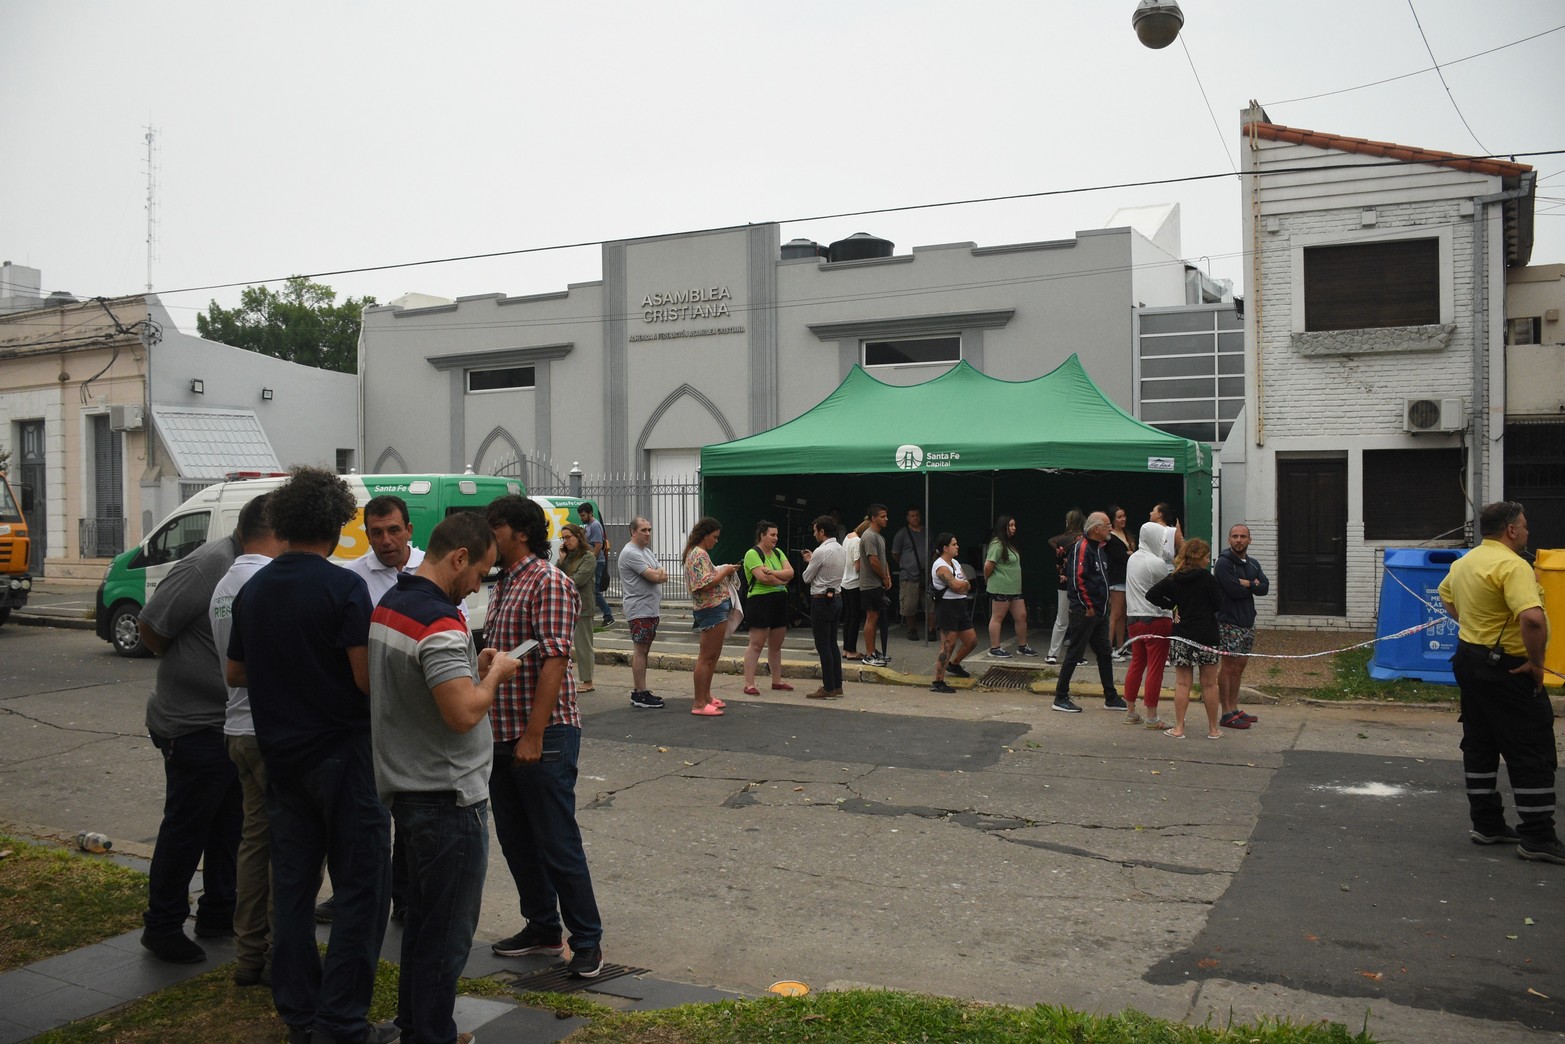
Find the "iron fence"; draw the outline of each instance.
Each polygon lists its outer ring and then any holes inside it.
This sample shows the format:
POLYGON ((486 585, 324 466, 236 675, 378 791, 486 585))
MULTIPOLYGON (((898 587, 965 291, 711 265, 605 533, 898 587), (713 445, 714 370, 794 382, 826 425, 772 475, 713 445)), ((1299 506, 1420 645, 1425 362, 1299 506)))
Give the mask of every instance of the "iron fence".
POLYGON ((102 518, 83 518, 78 520, 79 551, 82 558, 112 558, 123 552, 125 545, 126 521, 122 516, 102 518))
POLYGON ((585 474, 575 470, 564 476, 546 460, 527 457, 504 462, 494 470, 496 475, 521 479, 530 495, 576 496, 594 501, 609 541, 607 597, 617 600, 624 595, 617 568, 618 551, 629 543, 631 520, 638 516, 647 518, 654 528, 650 548, 661 567, 669 573, 669 580, 661 587, 664 602, 686 602, 690 597, 684 574, 682 555, 686 538, 701 514, 699 476, 616 474, 585 474))

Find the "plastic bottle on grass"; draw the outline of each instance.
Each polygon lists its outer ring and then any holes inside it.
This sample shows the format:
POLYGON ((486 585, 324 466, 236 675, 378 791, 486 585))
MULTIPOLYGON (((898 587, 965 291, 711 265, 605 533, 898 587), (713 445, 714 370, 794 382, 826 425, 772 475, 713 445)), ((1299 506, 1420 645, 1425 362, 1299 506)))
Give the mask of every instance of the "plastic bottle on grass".
POLYGON ((102 833, 85 831, 79 833, 76 838, 76 842, 81 850, 93 853, 103 853, 109 851, 112 847, 112 840, 102 833))

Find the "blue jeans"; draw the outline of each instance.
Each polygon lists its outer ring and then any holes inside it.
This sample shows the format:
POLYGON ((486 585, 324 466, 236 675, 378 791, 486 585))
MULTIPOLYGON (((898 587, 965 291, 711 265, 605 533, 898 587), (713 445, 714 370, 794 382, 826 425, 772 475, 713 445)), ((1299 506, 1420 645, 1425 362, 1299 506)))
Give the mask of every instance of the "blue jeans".
POLYGON ((572 951, 601 944, 602 926, 575 812, 575 789, 581 730, 568 725, 551 725, 544 732, 543 748, 545 760, 526 766, 514 760, 514 742, 496 742, 490 781, 490 800, 498 841, 518 891, 520 911, 527 922, 546 930, 568 929, 572 951))
POLYGON ((598 610, 605 619, 612 619, 612 612, 606 597, 606 591, 609 581, 607 558, 597 560, 595 571, 595 599, 598 610))
POLYGON ((192 877, 204 857, 203 892, 198 904, 197 925, 222 930, 232 926, 235 905, 237 852, 242 821, 242 793, 234 764, 229 758, 221 726, 170 738, 151 733, 153 743, 162 753, 165 772, 165 807, 149 872, 149 900, 143 923, 149 935, 180 934, 190 911, 189 895, 192 877))
POLYGON ((405 922, 401 950, 397 1025, 408 1042, 443 1044, 456 1039, 457 1030, 453 1015, 458 980, 469 954, 478 922, 488 858, 488 803, 483 801, 467 807, 457 806, 455 791, 436 793, 399 793, 392 798, 392 814, 400 840, 398 856, 406 871, 405 922))
POLYGON ((290 1028, 323 1032, 341 1040, 358 1040, 370 1030, 367 1015, 388 915, 390 878, 388 813, 376 794, 368 730, 345 741, 335 752, 302 772, 282 773, 268 765, 267 809, 270 818, 274 897, 273 952, 273 995, 278 1012, 290 1028), (316 947, 314 910, 324 859, 334 884, 335 912, 324 962, 316 947))

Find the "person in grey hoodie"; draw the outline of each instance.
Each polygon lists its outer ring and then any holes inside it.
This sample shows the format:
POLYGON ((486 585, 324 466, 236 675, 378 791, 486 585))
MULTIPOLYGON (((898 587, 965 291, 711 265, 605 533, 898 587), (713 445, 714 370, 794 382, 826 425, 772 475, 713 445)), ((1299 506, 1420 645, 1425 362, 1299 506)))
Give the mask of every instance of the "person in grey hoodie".
POLYGON ((1220 668, 1221 726, 1237 729, 1248 729, 1259 718, 1238 710, 1238 696, 1241 678, 1253 647, 1256 615, 1255 596, 1269 594, 1269 581, 1258 562, 1247 555, 1252 536, 1247 525, 1240 523, 1231 526, 1228 535, 1229 546, 1218 558, 1213 570, 1222 592, 1222 601, 1217 615, 1219 626, 1219 647, 1224 653, 1220 668))
POLYGON ((1150 521, 1142 525, 1137 550, 1131 554, 1127 566, 1126 599, 1131 644, 1130 661, 1126 676, 1124 695, 1128 705, 1125 723, 1135 725, 1143 719, 1136 712, 1136 701, 1144 679, 1143 701, 1146 728, 1164 731, 1172 726, 1157 715, 1173 624, 1171 612, 1148 601, 1146 592, 1171 572, 1171 566, 1164 556, 1164 542, 1171 530, 1159 523, 1150 521))

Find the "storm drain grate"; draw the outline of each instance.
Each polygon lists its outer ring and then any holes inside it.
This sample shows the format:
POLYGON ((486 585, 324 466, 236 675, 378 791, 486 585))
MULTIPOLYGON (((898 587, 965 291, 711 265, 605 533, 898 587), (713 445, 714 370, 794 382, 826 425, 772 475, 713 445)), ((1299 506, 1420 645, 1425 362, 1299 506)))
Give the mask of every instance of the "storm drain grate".
POLYGON ((551 967, 515 977, 511 984, 522 990, 530 992, 544 992, 567 993, 590 988, 597 984, 623 976, 647 974, 650 969, 626 966, 605 962, 598 976, 591 978, 572 977, 564 965, 551 967))
POLYGON ((1020 666, 991 666, 977 681, 977 685, 984 688, 1026 690, 1035 681, 1043 677, 1044 673, 1038 669, 1020 666))

